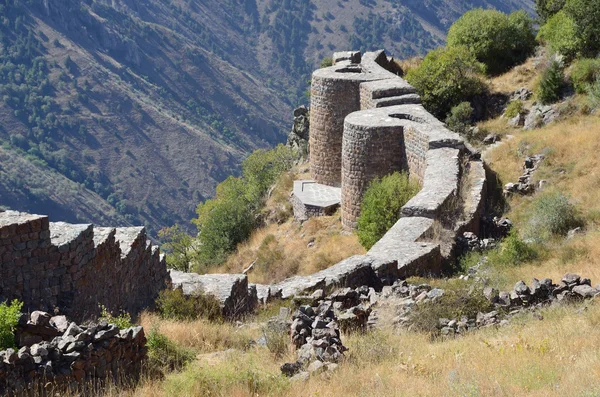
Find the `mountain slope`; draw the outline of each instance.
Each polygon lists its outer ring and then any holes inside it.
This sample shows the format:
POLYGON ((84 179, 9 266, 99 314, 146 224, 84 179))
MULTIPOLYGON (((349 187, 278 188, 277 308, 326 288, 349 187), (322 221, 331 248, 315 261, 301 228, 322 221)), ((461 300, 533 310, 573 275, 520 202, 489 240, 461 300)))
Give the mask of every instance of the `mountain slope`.
MULTIPOLYGON (((216 184, 235 172, 249 151, 284 141, 292 108, 306 100, 303 96, 311 70, 334 50, 385 48, 396 57, 414 56, 443 43, 445 29, 463 12, 476 6, 493 7, 508 11, 524 5, 514 0, 494 0, 475 2, 429 0, 423 1, 371 0, 328 1, 324 0, 168 0, 30 1, 2 0, 0 4, 0 135, 4 155, 34 165, 22 168, 3 160, 0 171, 7 177, 0 179, 0 205, 26 211, 47 213, 60 220, 101 222, 115 224, 146 224, 152 233, 165 226, 189 221, 198 202, 212 195, 216 184), (54 181, 46 185, 35 176, 41 173, 54 176, 41 179, 54 181), (68 195, 75 185, 86 195, 68 195)), ((531 0, 524 4, 531 11, 531 0)))

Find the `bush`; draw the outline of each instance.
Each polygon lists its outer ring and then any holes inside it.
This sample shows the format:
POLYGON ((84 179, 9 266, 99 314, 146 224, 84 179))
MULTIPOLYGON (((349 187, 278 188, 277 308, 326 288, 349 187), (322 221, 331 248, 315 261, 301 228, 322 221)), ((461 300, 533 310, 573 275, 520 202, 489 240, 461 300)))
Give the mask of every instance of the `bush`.
POLYGON ((593 57, 597 56, 600 51, 600 5, 597 0, 567 0, 563 9, 575 22, 575 28, 577 37, 580 44, 580 48, 579 55, 593 57))
POLYGON ((577 93, 587 93, 590 85, 600 78, 600 59, 593 59, 585 58, 577 60, 574 64, 571 71, 570 78, 577 93))
POLYGON ((412 326, 415 330, 428 333, 432 335, 439 335, 440 329, 439 318, 455 319, 459 319, 463 317, 475 318, 479 312, 488 312, 493 310, 493 306, 484 296, 481 288, 473 288, 473 284, 459 280, 455 280, 447 283, 443 288, 445 293, 434 301, 417 305, 410 315, 412 326))
POLYGON ((450 113, 446 119, 446 123, 450 129, 456 132, 465 134, 467 130, 471 123, 471 119, 473 110, 469 102, 461 102, 460 104, 452 108, 450 113))
POLYGON ((0 350, 4 350, 8 348, 15 348, 15 339, 14 335, 21 313, 21 309, 24 303, 14 300, 9 304, 5 302, 0 303, 0 350))
POLYGON ((535 0, 536 12, 538 15, 544 22, 561 10, 565 4, 567 0, 535 0))
POLYGON ((547 69, 544 70, 541 77, 540 83, 536 91, 537 99, 544 104, 554 103, 560 99, 561 94, 564 84, 564 79, 563 68, 558 61, 554 60, 547 69))
POLYGON ((105 320, 110 324, 114 324, 120 329, 124 329, 129 328, 134 326, 131 320, 131 315, 126 312, 122 312, 117 316, 113 316, 111 312, 104 306, 100 304, 101 313, 100 320, 105 320))
POLYGON ((498 266, 510 267, 517 266, 523 263, 536 259, 538 255, 537 251, 534 246, 522 240, 517 230, 513 229, 507 237, 501 243, 500 247, 491 252, 489 256, 489 262, 498 266))
POLYGON ((504 72, 509 68, 524 61, 533 51, 536 45, 532 19, 523 10, 508 15, 496 10, 485 10, 480 8, 468 11, 451 26, 448 35, 448 47, 451 48, 464 46, 481 62, 485 65, 486 72, 490 74, 496 74, 504 72))
POLYGON ((455 47, 446 49, 442 48, 430 51, 420 65, 408 72, 406 78, 417 90, 425 107, 442 120, 453 107, 465 101, 469 101, 475 96, 482 93, 486 90, 485 85, 479 75, 485 69, 465 47, 455 47))
POLYGON ((162 318, 181 321, 191 321, 200 318, 204 318, 213 321, 222 319, 222 311, 219 303, 215 298, 210 295, 199 294, 195 296, 185 296, 181 289, 170 290, 169 288, 161 291, 156 302, 159 314, 162 318))
POLYGON ((560 11, 549 19, 547 23, 540 28, 537 37, 538 40, 549 45, 552 50, 564 56, 568 59, 573 59, 580 50, 581 44, 577 34, 575 21, 567 14, 563 11, 560 11))
POLYGON ((251 154, 242 164, 243 178, 230 177, 217 186, 215 198, 199 204, 196 210, 198 217, 192 221, 197 227, 199 231, 197 241, 192 243, 196 254, 193 259, 196 263, 195 270, 202 273, 208 267, 224 262, 228 254, 235 250, 238 244, 246 240, 256 226, 259 210, 268 191, 282 173, 289 170, 297 159, 297 154, 290 148, 280 145, 271 151, 258 150, 251 154))
POLYGON ((183 369, 182 368, 195 357, 193 352, 179 347, 165 335, 158 332, 156 329, 152 328, 149 333, 147 339, 147 343, 149 363, 150 368, 157 370, 166 370, 170 371, 183 369))
POLYGON ((553 192, 540 195, 532 204, 531 214, 526 232, 526 236, 534 241, 541 242, 548 239, 553 235, 566 235, 568 231, 583 224, 576 208, 569 200, 569 198, 558 192, 553 192))
POLYGON ((420 186, 409 179, 408 174, 396 172, 381 179, 373 180, 364 194, 361 206, 361 214, 358 220, 358 228, 357 232, 360 242, 365 248, 370 249, 397 221, 400 217, 400 211, 403 205, 420 190, 420 186))
POLYGON ((504 113, 504 116, 509 119, 511 119, 522 113, 524 109, 524 106, 523 101, 519 100, 513 100, 508 104, 506 109, 504 113))
POLYGON ((329 57, 326 57, 325 59, 324 57, 320 64, 320 68, 324 68, 329 67, 333 65, 333 59, 329 57))
POLYGON ((177 224, 171 227, 161 229, 158 233, 159 238, 164 242, 161 246, 161 250, 166 254, 166 261, 169 267, 170 268, 186 272, 190 271, 191 264, 196 261, 197 255, 198 255, 194 247, 194 238, 188 234, 177 224))

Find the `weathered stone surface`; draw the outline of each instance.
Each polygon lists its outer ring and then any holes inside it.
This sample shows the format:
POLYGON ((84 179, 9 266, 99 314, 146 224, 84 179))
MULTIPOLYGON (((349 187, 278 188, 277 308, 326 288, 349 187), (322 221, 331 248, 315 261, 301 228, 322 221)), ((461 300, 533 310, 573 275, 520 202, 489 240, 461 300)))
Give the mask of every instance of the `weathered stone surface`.
MULTIPOLYGON (((0 214, 0 261, 2 265, 2 276, 0 280, 0 301, 18 299, 24 302, 23 310, 31 312, 38 310, 51 313, 58 312, 76 319, 82 319, 99 313, 99 303, 111 311, 123 309, 133 314, 150 305, 166 285, 167 272, 166 265, 157 248, 148 243, 144 228, 98 228, 88 224, 74 225, 62 222, 50 223, 47 217, 3 210, 0 214)), ((44 321, 50 320, 45 316, 44 321)))
POLYGON ((255 287, 253 295, 249 290, 247 276, 242 274, 209 274, 201 275, 194 273, 186 273, 171 269, 169 272, 173 289, 181 289, 184 295, 192 296, 196 294, 205 294, 214 296, 220 304, 225 316, 235 316, 252 310, 256 307, 258 300, 255 287))

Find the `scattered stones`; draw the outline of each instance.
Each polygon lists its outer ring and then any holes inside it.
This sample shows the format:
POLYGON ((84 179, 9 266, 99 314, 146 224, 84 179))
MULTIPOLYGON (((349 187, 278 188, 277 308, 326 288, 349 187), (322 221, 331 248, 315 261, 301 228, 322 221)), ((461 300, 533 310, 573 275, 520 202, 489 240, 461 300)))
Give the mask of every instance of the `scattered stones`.
POLYGON ((553 106, 547 105, 534 104, 530 110, 524 122, 524 130, 530 130, 542 127, 554 121, 559 114, 553 106))
POLYGON ((489 134, 482 140, 483 144, 488 145, 490 145, 500 141, 501 139, 501 137, 497 134, 489 134))
POLYGON ((533 93, 531 90, 525 87, 523 87, 514 91, 510 96, 510 100, 512 101, 517 100, 526 101, 530 99, 532 97, 533 93))
POLYGON ((70 387, 75 382, 87 382, 103 380, 108 376, 126 376, 132 380, 140 375, 142 361, 146 358, 147 350, 143 327, 136 327, 120 330, 114 325, 103 322, 97 324, 91 323, 86 326, 71 323, 67 326, 68 320, 63 316, 52 316, 47 312, 36 311, 26 317, 26 321, 18 326, 17 339, 20 348, 17 353, 12 348, 0 352, 0 395, 20 395, 37 382, 51 383, 57 388, 54 392, 70 387), (34 343, 21 345, 22 340, 26 342, 31 340, 38 340, 34 343), (28 338, 18 337, 24 333, 28 334, 28 338))
POLYGON ((518 183, 509 183, 505 185, 504 190, 505 195, 515 194, 526 195, 531 194, 536 191, 536 186, 533 180, 533 174, 537 169, 540 163, 545 157, 542 153, 534 156, 529 156, 525 159, 524 166, 524 171, 523 175, 519 177, 518 183))

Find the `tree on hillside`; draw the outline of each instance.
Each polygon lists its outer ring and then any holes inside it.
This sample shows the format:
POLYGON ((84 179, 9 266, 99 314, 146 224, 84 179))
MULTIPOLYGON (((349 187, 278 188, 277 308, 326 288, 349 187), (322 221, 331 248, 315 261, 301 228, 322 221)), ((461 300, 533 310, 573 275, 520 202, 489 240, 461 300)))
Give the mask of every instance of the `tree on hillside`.
POLYGON ((543 22, 545 22, 558 12, 565 6, 566 0, 536 0, 535 3, 536 12, 543 22))
POLYGON ((467 12, 452 25, 448 34, 448 47, 452 48, 460 46, 466 47, 479 61, 483 63, 488 74, 497 74, 505 71, 516 64, 523 62, 533 51, 536 45, 532 19, 523 11, 515 12, 509 15, 493 10, 476 9, 467 12))
POLYGON ((567 0, 564 9, 567 14, 575 21, 575 27, 577 36, 581 46, 580 55, 593 57, 597 56, 600 51, 600 0, 567 0))
POLYGON ((407 74, 406 78, 417 90, 425 107, 440 119, 444 119, 451 108, 465 101, 470 101, 475 96, 484 92, 486 88, 480 76, 483 71, 483 66, 466 47, 441 48, 429 52, 419 67, 410 70, 407 74))

